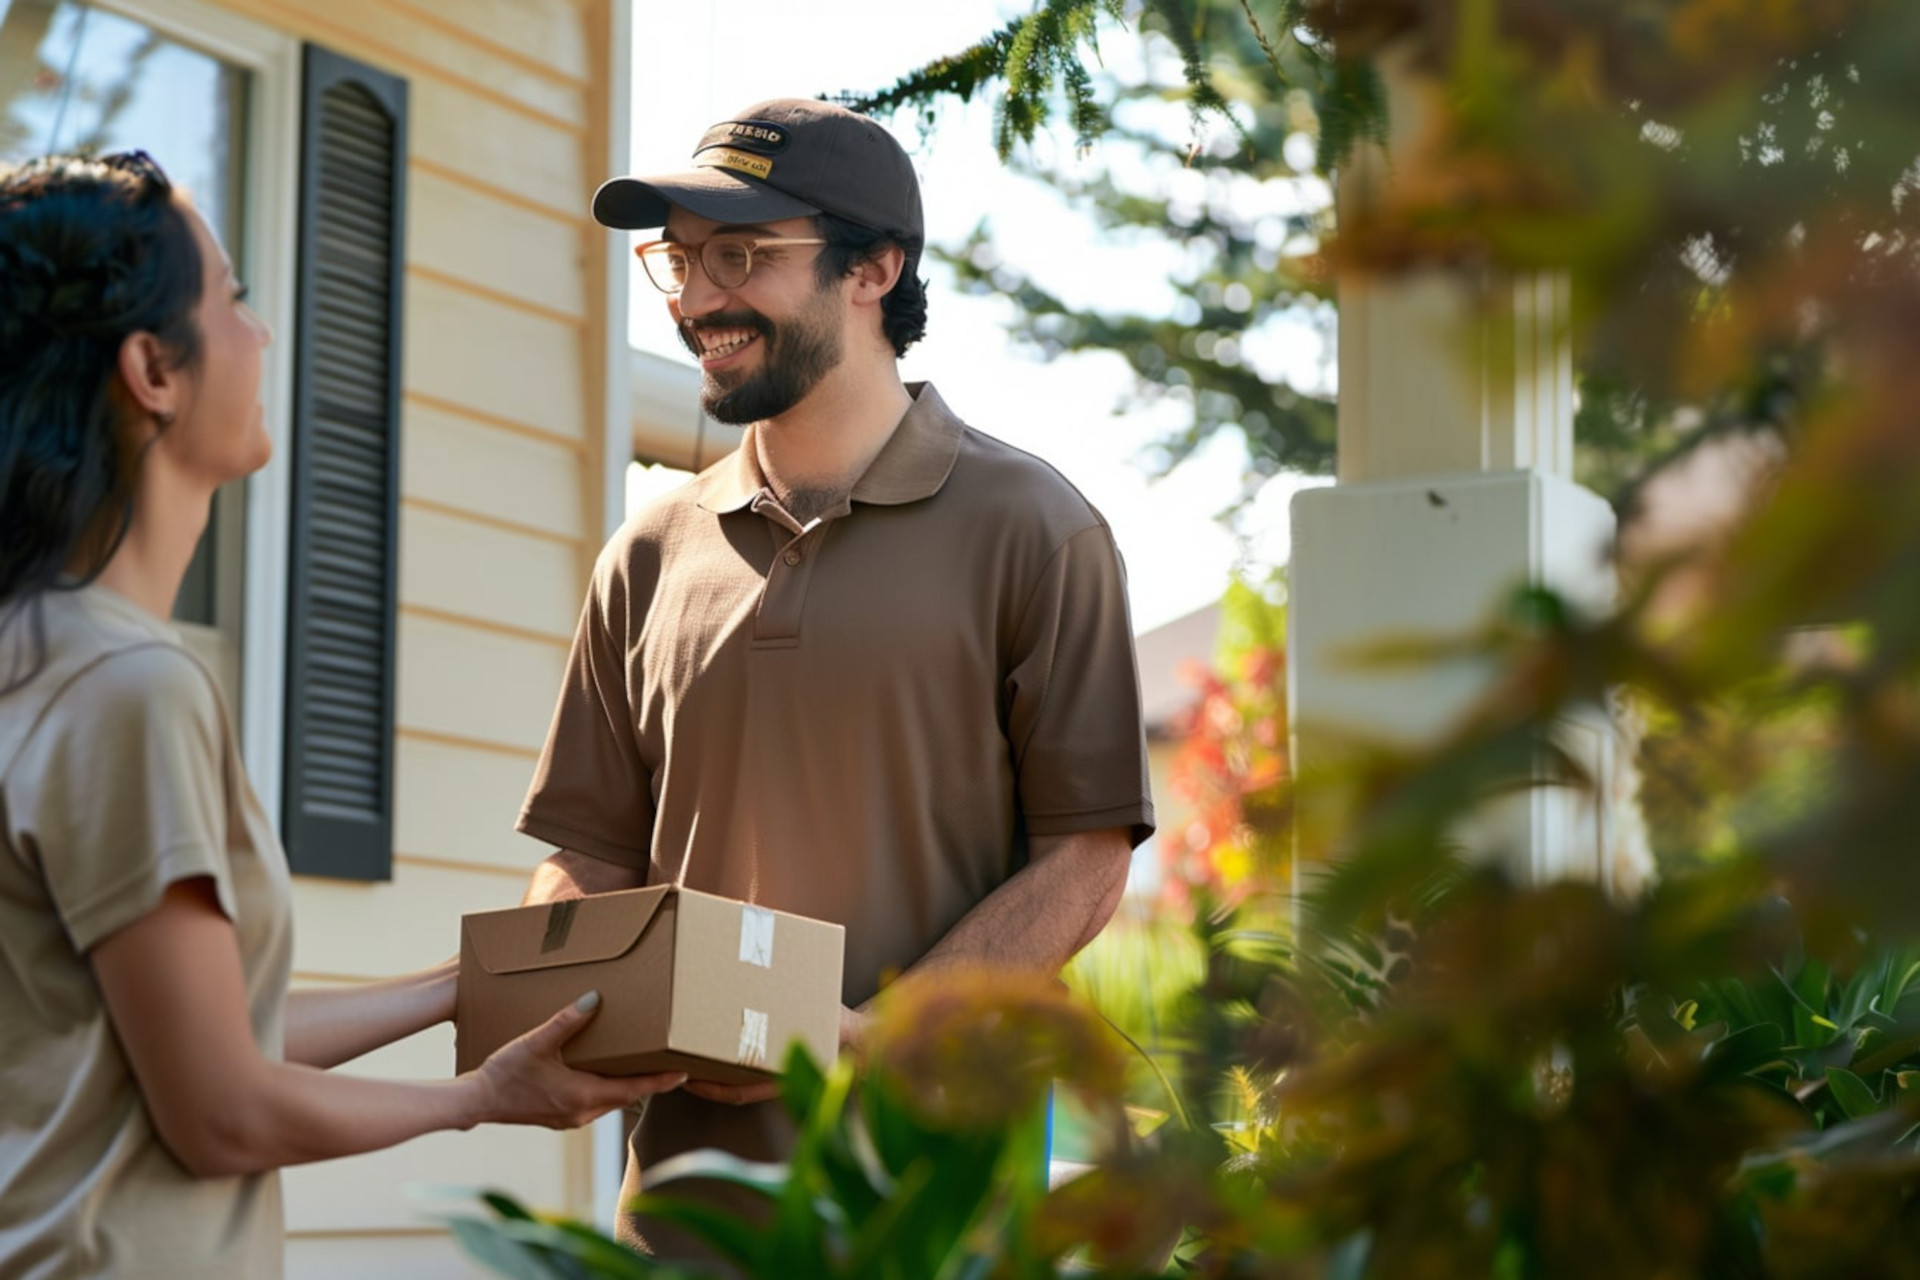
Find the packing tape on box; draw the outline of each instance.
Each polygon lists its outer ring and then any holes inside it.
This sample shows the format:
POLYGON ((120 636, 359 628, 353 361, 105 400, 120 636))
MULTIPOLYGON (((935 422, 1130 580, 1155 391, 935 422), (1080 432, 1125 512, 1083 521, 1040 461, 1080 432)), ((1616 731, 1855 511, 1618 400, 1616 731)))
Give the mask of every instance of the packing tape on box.
POLYGON ((555 902, 550 907, 541 946, 542 955, 565 948, 578 906, 578 899, 567 899, 555 902))
POLYGON ((775 916, 771 911, 748 905, 742 905, 739 951, 739 961, 771 969, 773 962, 775 916))
POLYGON ((741 1028, 737 1060, 741 1065, 764 1066, 767 1059, 768 1016, 765 1012, 743 1007, 741 1028))

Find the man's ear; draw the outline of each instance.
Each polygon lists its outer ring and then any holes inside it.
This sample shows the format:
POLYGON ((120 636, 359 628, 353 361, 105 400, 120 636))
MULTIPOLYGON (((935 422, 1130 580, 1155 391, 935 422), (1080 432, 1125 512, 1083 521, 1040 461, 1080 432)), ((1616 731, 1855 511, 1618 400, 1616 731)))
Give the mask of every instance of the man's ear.
POLYGON ((170 420, 186 406, 189 390, 188 371, 152 333, 140 330, 124 338, 118 353, 117 368, 122 386, 128 399, 144 421, 170 420))
POLYGON ((899 246, 889 243, 872 256, 853 263, 851 273, 854 283, 853 300, 857 302, 876 302, 887 295, 898 281, 904 269, 906 252, 899 246))

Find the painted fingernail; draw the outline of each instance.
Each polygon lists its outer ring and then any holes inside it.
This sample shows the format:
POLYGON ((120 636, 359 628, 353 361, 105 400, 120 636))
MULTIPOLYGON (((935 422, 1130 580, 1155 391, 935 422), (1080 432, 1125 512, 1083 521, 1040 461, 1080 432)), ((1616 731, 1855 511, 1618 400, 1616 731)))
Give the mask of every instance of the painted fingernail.
POLYGON ((599 1004, 601 999, 597 990, 590 990, 578 998, 574 1005, 576 1010, 583 1013, 593 1011, 599 1004))

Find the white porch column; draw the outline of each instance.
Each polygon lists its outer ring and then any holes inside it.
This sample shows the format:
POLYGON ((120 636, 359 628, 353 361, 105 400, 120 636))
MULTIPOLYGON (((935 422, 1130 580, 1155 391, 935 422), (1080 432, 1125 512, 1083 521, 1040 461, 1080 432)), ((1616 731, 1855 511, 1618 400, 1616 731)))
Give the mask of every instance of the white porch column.
MULTIPOLYGON (((1355 665, 1346 654, 1355 646, 1387 638, 1458 635, 1485 622, 1518 584, 1546 583, 1588 610, 1608 609, 1614 600, 1614 576, 1606 552, 1616 526, 1608 503, 1571 481, 1573 399, 1566 282, 1555 278, 1494 279, 1446 270, 1385 279, 1349 276, 1340 280, 1338 484, 1301 493, 1293 502, 1289 682, 1296 768, 1305 773, 1334 762, 1355 739, 1414 746, 1435 739, 1484 690, 1492 672, 1465 662, 1379 672, 1355 665)), ((1537 786, 1485 806, 1458 836, 1475 856, 1501 860, 1523 881, 1569 874, 1609 878, 1609 806, 1568 788, 1537 786)), ((1609 792, 1616 765, 1615 732, 1605 716, 1566 723, 1563 741, 1609 792)), ((1421 85, 1390 71, 1394 122, 1389 155, 1406 157, 1421 145, 1421 85)), ((1367 155, 1344 176, 1338 194, 1343 218, 1358 213, 1388 188, 1393 161, 1367 155)))

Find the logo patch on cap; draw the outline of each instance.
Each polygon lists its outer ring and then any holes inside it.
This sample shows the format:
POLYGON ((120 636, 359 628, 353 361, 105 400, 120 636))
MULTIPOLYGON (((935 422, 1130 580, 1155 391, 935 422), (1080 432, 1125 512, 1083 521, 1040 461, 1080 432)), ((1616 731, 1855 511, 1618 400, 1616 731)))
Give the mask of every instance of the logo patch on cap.
POLYGON ((776 155, 786 148, 791 137, 786 127, 766 121, 743 120, 725 122, 709 129, 696 146, 694 153, 696 159, 705 151, 715 148, 738 149, 764 155, 776 155))
POLYGON ((774 163, 762 157, 750 155, 730 148, 708 150, 698 155, 695 162, 700 167, 719 167, 737 171, 762 180, 769 179, 774 163))

